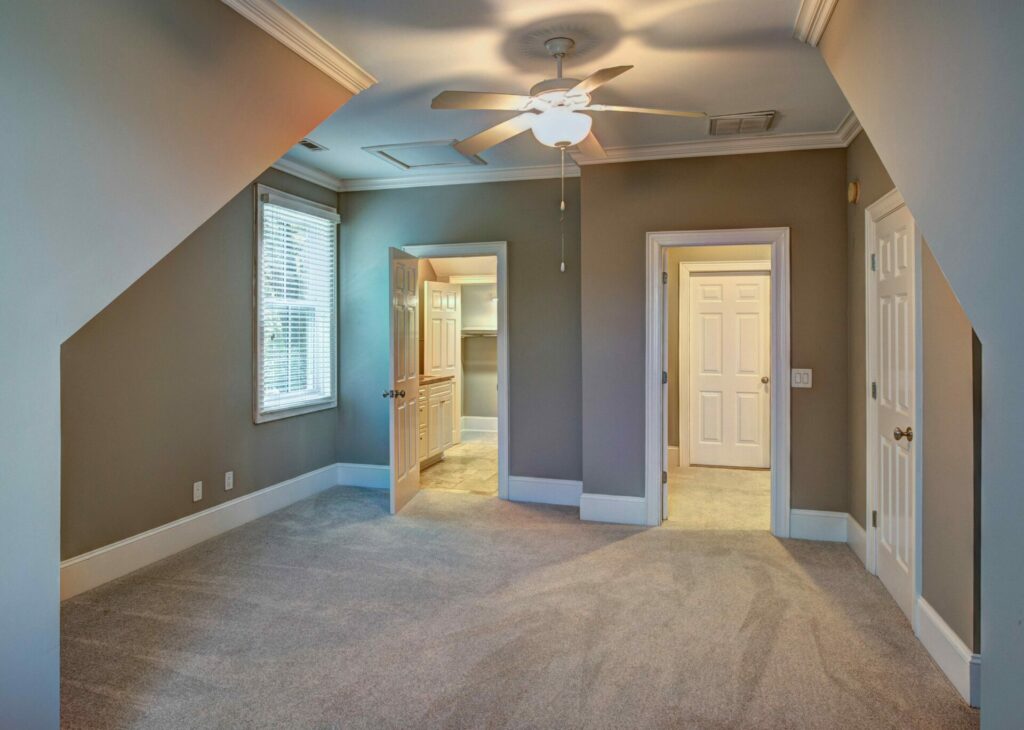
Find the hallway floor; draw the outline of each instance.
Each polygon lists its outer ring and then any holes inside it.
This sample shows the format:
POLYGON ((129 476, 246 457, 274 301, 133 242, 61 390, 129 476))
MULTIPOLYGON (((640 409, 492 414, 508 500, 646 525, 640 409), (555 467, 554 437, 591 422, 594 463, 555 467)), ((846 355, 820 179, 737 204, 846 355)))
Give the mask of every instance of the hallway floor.
POLYGON ((697 530, 770 530, 771 484, 771 470, 761 470, 687 466, 669 470, 669 509, 668 518, 675 526, 697 530))
POLYGON ((498 465, 497 434, 488 432, 468 432, 463 432, 463 441, 445 451, 445 459, 421 471, 420 487, 424 489, 438 489, 494 496, 498 494, 498 465))
POLYGON ((387 491, 338 487, 218 537, 141 571, 69 600, 62 605, 62 724, 69 728, 274 728, 489 727, 592 728, 977 728, 978 714, 965 705, 916 639, 896 604, 844 544, 775 539, 766 531, 697 531, 671 525, 653 529, 579 522, 577 509, 512 503, 480 495, 424 490, 398 516, 389 516, 387 491))

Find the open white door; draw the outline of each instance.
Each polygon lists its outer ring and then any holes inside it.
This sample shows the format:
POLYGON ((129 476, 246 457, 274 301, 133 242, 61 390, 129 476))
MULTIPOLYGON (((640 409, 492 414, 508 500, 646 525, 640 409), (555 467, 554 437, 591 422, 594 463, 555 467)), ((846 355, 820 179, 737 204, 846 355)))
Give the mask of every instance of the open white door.
POLYGON ((423 288, 424 325, 423 340, 424 374, 434 376, 453 376, 454 405, 452 419, 452 443, 461 443, 461 416, 462 412, 461 397, 461 285, 441 282, 425 281, 423 288))
POLYGON ((395 514, 419 492, 418 421, 419 358, 418 323, 417 258, 395 248, 390 248, 390 390, 384 392, 384 397, 390 399, 390 512, 395 514))
POLYGON ((876 570, 879 577, 906 615, 913 620, 914 607, 915 513, 915 461, 913 448, 916 389, 915 374, 915 249, 916 237, 914 220, 905 204, 875 223, 874 249, 875 258, 876 325, 874 329, 877 381, 877 425, 874 435, 876 454, 875 509, 877 513, 875 530, 876 570))

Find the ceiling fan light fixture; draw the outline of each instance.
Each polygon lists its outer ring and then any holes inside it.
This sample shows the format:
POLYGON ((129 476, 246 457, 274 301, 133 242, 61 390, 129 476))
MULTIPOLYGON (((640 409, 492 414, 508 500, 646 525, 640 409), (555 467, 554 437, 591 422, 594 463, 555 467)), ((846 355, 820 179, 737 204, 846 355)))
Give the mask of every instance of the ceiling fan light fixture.
POLYGON ((562 148, 576 145, 590 134, 592 122, 592 118, 588 115, 559 108, 551 108, 539 114, 531 127, 532 132, 538 141, 547 146, 557 148, 562 148))

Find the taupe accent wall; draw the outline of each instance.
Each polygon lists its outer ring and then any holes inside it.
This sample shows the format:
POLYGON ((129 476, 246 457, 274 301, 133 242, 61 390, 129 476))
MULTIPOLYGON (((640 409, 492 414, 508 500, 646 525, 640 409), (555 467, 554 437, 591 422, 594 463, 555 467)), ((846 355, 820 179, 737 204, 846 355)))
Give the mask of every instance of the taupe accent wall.
POLYGON ((668 446, 680 446, 679 414, 679 400, 680 376, 679 349, 680 332, 679 321, 679 264, 685 261, 753 261, 770 260, 771 247, 766 245, 732 245, 720 246, 677 247, 669 249, 666 256, 666 263, 668 275, 667 313, 668 395, 668 446))
POLYGON ((862 527, 866 526, 866 413, 865 284, 865 210, 895 187, 866 134, 862 132, 851 143, 846 152, 847 180, 859 182, 860 190, 858 202, 847 206, 848 295, 849 365, 848 401, 849 423, 849 512, 862 527))
POLYGON ((925 244, 922 255, 923 383, 919 389, 924 401, 924 423, 922 428, 923 474, 922 537, 922 594, 968 647, 976 651, 975 560, 975 464, 973 342, 972 326, 952 291, 930 249, 925 244))
MULTIPOLYGON (((252 418, 254 191, 251 184, 64 343, 61 349, 61 558, 66 559, 334 462, 339 412, 337 408, 256 425, 252 418), (204 499, 192 503, 192 482, 204 481, 204 499), (224 472, 234 470, 234 490, 224 491, 224 472)), ((336 193, 272 169, 259 177, 257 182, 325 204, 337 206, 336 193)))
POLYGON ((508 241, 510 385, 510 468, 513 475, 579 480, 581 476, 580 359, 579 181, 566 180, 566 273, 559 272, 559 183, 558 179, 342 193, 341 260, 339 462, 388 464, 388 404, 379 397, 388 379, 388 247, 413 244, 508 241))
POLYGON ((847 511, 847 395, 845 150, 838 149, 586 166, 583 170, 582 232, 583 482, 587 493, 643 496, 645 288, 645 235, 651 231, 789 226, 791 233, 792 271, 792 365, 814 368, 814 389, 792 391, 792 507, 847 511))

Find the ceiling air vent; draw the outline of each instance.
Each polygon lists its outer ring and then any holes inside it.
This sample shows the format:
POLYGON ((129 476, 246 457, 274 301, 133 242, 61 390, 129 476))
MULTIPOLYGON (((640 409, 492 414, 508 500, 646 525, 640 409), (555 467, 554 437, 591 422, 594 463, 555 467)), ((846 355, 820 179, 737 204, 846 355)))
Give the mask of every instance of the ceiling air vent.
POLYGON ((313 140, 307 138, 303 138, 298 144, 305 148, 315 152, 326 151, 328 148, 313 141, 313 140))
POLYGON ((724 136, 753 134, 766 132, 770 129, 776 114, 775 110, 715 116, 710 118, 709 127, 709 134, 713 136, 724 136))
POLYGON ((483 159, 475 155, 470 156, 462 154, 452 146, 457 140, 441 140, 420 142, 384 145, 362 148, 367 152, 384 161, 403 170, 460 167, 487 164, 483 159))

